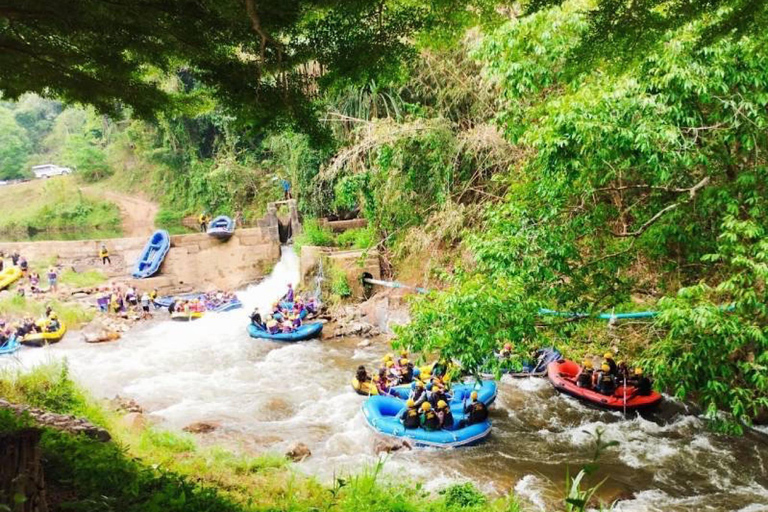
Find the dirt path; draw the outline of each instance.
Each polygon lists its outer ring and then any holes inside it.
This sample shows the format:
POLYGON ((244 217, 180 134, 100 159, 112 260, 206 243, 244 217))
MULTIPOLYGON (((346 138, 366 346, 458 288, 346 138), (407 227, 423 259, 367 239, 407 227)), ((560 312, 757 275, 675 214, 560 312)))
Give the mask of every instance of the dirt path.
POLYGON ((131 196, 115 192, 91 188, 84 188, 83 191, 87 194, 116 203, 120 209, 122 220, 123 237, 141 237, 149 235, 155 230, 154 221, 159 209, 156 204, 136 196, 131 196))

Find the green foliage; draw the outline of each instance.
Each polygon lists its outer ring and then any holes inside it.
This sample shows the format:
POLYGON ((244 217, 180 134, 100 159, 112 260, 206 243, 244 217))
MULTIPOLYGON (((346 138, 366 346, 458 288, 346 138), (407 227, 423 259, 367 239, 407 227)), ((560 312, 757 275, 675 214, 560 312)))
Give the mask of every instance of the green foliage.
POLYGON ((440 492, 444 497, 446 506, 450 508, 459 508, 478 507, 487 504, 487 498, 475 488, 472 483, 468 482, 463 484, 454 484, 440 492))
POLYGON ((347 278, 346 274, 342 272, 336 272, 332 274, 331 285, 331 291, 336 295, 342 298, 347 298, 352 295, 352 291, 347 278))
POLYGON ((306 246, 331 246, 335 245, 336 241, 331 230, 320 225, 317 219, 306 219, 302 225, 302 233, 296 237, 294 241, 297 247, 306 246))
POLYGON ((19 125, 11 112, 0 104, 0 180, 15 179, 28 175, 25 171, 25 165, 30 147, 30 143, 27 135, 24 129, 19 125))
MULTIPOLYGON (((56 300, 52 300, 44 303, 36 300, 30 296, 22 296, 15 294, 0 299, 0 317, 8 319, 9 317, 19 319, 28 316, 35 318, 40 317, 44 315, 46 305, 50 305, 57 313, 61 321, 71 329, 75 329, 90 321, 94 315, 93 311, 85 308, 81 305, 77 303, 66 303, 56 300)), ((44 270, 40 269, 41 275, 44 270)))
POLYGON ((368 249, 374 246, 377 242, 375 235, 372 229, 367 227, 365 228, 350 229, 337 235, 336 242, 339 246, 354 249, 368 249))
POLYGON ((68 138, 64 151, 65 162, 73 166, 82 180, 88 183, 99 181, 110 176, 113 172, 107 162, 106 154, 104 150, 82 136, 74 136, 68 138))

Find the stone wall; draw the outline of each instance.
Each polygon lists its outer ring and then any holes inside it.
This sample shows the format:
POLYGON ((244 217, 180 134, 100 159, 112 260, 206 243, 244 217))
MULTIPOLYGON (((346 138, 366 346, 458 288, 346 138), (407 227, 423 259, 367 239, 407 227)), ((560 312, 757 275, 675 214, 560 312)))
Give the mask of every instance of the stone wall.
POLYGON ((280 244, 273 229, 258 227, 247 229, 238 229, 229 241, 223 242, 203 234, 177 235, 171 237, 171 248, 157 276, 142 280, 133 280, 130 276, 134 264, 147 242, 147 238, 104 239, 110 253, 112 265, 102 266, 98 253, 101 241, 97 240, 81 241, 53 241, 0 243, 0 250, 9 253, 17 250, 31 262, 47 260, 56 255, 62 265, 81 271, 94 268, 102 269, 113 280, 132 282, 141 289, 157 287, 160 293, 174 293, 195 289, 218 288, 232 289, 257 280, 270 272, 280 257, 280 244))
POLYGON ((343 271, 352 290, 353 298, 360 300, 366 298, 362 280, 363 274, 367 274, 376 279, 381 279, 379 253, 375 250, 359 250, 341 251, 330 248, 311 246, 302 246, 300 260, 300 270, 302 282, 306 283, 309 276, 316 272, 320 264, 321 259, 325 258, 328 264, 333 265, 343 271))

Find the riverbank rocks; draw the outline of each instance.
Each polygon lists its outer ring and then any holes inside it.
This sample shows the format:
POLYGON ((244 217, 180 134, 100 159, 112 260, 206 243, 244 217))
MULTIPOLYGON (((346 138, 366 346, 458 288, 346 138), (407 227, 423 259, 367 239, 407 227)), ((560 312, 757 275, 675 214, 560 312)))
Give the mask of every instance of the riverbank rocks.
POLYGON ((136 400, 123 398, 118 395, 110 401, 111 408, 118 412, 129 413, 142 413, 144 412, 143 408, 135 401, 136 400))
POLYGON ((206 434, 212 432, 217 429, 221 427, 221 422, 214 422, 198 421, 186 426, 182 430, 189 433, 198 434, 206 434))
POLYGON ((127 414, 121 419, 121 423, 127 428, 132 431, 137 432, 141 431, 145 428, 147 423, 146 419, 142 413, 138 412, 132 412, 127 414))
POLYGON ((289 447, 285 454, 286 457, 295 462, 301 462, 310 456, 311 456, 311 451, 307 445, 301 442, 296 442, 289 447))
POLYGON ((364 348, 369 347, 372 343, 371 339, 367 338, 363 340, 357 345, 360 348, 364 348))
POLYGON ((69 415, 58 414, 20 404, 14 404, 0 398, 0 408, 9 410, 18 415, 27 414, 37 425, 75 434, 83 434, 98 441, 107 442, 111 440, 111 436, 106 430, 96 426, 84 419, 69 415))
POLYGON ((390 439, 376 439, 374 446, 374 453, 378 454, 385 453, 390 453, 403 450, 410 450, 414 447, 408 440, 390 439))

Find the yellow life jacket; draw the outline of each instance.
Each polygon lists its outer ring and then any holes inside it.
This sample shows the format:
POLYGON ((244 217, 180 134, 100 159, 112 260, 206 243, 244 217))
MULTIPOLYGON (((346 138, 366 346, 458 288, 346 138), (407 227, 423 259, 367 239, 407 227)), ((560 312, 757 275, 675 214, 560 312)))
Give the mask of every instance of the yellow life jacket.
POLYGON ((102 248, 101 250, 100 248, 99 256, 102 258, 104 258, 109 256, 109 252, 106 248, 102 248))

